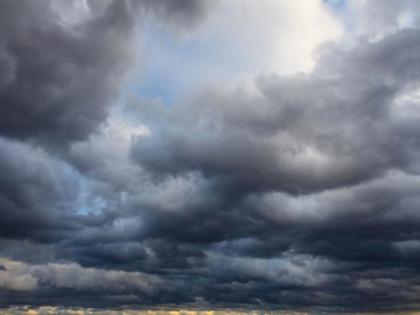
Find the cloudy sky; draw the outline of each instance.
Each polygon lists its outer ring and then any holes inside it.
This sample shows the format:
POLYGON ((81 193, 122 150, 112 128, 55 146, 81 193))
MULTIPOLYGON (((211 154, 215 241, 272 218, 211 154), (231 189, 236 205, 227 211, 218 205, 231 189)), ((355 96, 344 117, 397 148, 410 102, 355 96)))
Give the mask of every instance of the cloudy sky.
POLYGON ((0 315, 84 314, 169 315, 323 314, 420 314, 420 299, 420 0, 0 0, 0 315))

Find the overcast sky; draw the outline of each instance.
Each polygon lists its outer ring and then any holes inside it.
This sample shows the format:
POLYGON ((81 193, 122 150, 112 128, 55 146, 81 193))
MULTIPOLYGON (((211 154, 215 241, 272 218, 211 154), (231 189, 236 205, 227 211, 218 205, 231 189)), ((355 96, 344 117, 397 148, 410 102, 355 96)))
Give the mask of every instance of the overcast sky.
POLYGON ((0 0, 0 314, 45 314, 234 315, 253 314, 420 314, 420 299, 420 0, 0 0))

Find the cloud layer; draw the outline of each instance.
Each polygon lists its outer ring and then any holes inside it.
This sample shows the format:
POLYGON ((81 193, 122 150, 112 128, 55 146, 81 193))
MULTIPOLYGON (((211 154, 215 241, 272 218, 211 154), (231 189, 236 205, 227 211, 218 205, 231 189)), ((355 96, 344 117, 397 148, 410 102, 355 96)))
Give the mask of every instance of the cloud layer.
MULTIPOLYGON (((419 310, 420 276, 417 265, 420 254, 419 216, 420 166, 420 40, 416 1, 306 1, 301 15, 285 1, 277 4, 269 0, 248 4, 238 0, 227 6, 223 1, 94 1, 3 1, 0 5, 0 187, 0 306, 11 314, 84 313, 126 309, 230 309, 241 313, 253 310, 316 314, 329 313, 407 312, 419 310), (191 47, 233 40, 251 7, 260 22, 247 28, 228 45, 249 59, 280 54, 290 38, 293 48, 308 37, 307 45, 292 58, 287 48, 280 64, 285 63, 284 72, 269 57, 264 63, 264 72, 238 78, 202 75, 203 80, 185 88, 184 95, 168 102, 166 98, 143 95, 138 79, 147 64, 147 47, 142 47, 142 37, 150 37, 155 27, 172 39, 157 39, 191 47), (249 30, 257 31, 248 38, 256 40, 266 17, 270 25, 274 8, 287 18, 280 40, 272 32, 261 41, 261 48, 244 41, 249 30), (318 33, 308 32, 325 17, 324 29, 318 33), (222 7, 232 14, 228 23, 220 13, 222 7), (305 16, 307 33, 297 29, 305 16), (301 63, 303 72, 288 74, 301 63), (264 47, 272 47, 273 51, 258 53, 264 47), (220 36, 217 41, 208 34, 220 36)), ((175 65, 180 80, 191 71, 185 64, 175 65)))

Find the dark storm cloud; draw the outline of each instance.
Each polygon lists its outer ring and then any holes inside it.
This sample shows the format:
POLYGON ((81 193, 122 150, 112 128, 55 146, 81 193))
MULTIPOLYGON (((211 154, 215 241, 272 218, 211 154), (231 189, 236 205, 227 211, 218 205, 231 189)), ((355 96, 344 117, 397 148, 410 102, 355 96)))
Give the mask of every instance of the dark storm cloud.
MULTIPOLYGON (((23 235, 44 234, 44 229, 59 229, 74 224, 63 218, 73 215, 86 188, 78 173, 68 163, 49 156, 48 152, 31 145, 26 145, 15 140, 35 140, 36 144, 59 146, 86 139, 107 116, 110 105, 115 101, 122 77, 137 52, 135 36, 136 25, 151 11, 159 18, 171 19, 172 15, 182 17, 176 24, 186 23, 205 14, 204 1, 151 2, 145 1, 88 1, 84 7, 84 1, 22 1, 2 1, 0 8, 1 16, 0 49, 0 133, 4 138, 0 139, 1 178, 0 201, 1 235, 18 237, 23 235)), ((97 157, 92 156, 91 164, 85 167, 69 152, 67 157, 75 167, 87 173, 94 167, 104 168, 97 157)), ((116 186, 116 178, 106 178, 112 187, 116 186)))
POLYGON ((0 139, 0 237, 11 237, 48 238, 48 231, 70 228, 70 222, 62 222, 57 226, 59 216, 63 219, 72 215, 72 209, 77 208, 77 200, 80 189, 80 183, 75 175, 71 176, 66 164, 49 157, 44 151, 15 142, 0 139))
MULTIPOLYGON (((254 303, 258 300, 270 305, 321 305, 363 310, 414 306, 418 275, 412 264, 417 256, 418 220, 418 162, 419 150, 417 100, 416 95, 420 77, 419 54, 420 38, 416 29, 405 29, 374 41, 362 40, 354 47, 325 46, 313 74, 288 77, 267 76, 256 79, 254 89, 240 88, 232 91, 219 86, 194 95, 175 109, 148 112, 148 107, 142 108, 139 115, 151 119, 156 127, 149 136, 138 138, 132 149, 132 158, 163 185, 174 178, 202 178, 192 196, 200 201, 178 208, 174 202, 171 211, 148 206, 153 212, 144 211, 150 230, 171 242, 192 243, 206 253, 204 263, 208 271, 197 294, 211 301, 254 303), (333 266, 311 290, 306 287, 318 278, 313 274, 300 283, 298 274, 290 277, 296 281, 288 282, 280 275, 290 275, 291 271, 271 271, 267 265, 274 260, 275 268, 286 262, 283 255, 288 252, 299 267, 323 257, 333 266), (221 262, 216 269, 211 266, 214 247, 221 262), (229 261, 238 263, 229 269, 229 261), (255 275, 250 268, 255 265, 255 275)), ((196 269, 197 260, 191 260, 190 270, 196 269)))
POLYGON ((0 4, 1 19, 0 30, 0 133, 5 136, 21 139, 32 139, 55 144, 63 144, 72 141, 85 139, 106 118, 108 108, 115 100, 124 75, 138 50, 135 46, 135 24, 142 21, 142 12, 146 13, 152 11, 159 17, 179 25, 192 23, 203 16, 206 10, 203 1, 88 1, 84 8, 83 2, 47 1, 5 1, 0 4))
MULTIPOLYGON (((2 256, 15 258, 26 263, 6 259, 0 271, 3 306, 15 303, 36 303, 33 294, 36 290, 47 299, 37 303, 48 303, 48 298, 61 304, 54 292, 54 287, 86 292, 84 286, 64 284, 57 277, 65 276, 68 282, 78 281, 74 276, 79 273, 90 291, 100 292, 97 283, 107 286, 104 290, 119 293, 114 297, 119 304, 128 302, 122 295, 138 293, 136 282, 137 273, 126 274, 122 271, 109 272, 93 269, 84 269, 76 264, 47 265, 51 261, 74 260, 76 254, 81 256, 77 260, 97 263, 103 260, 120 263, 147 255, 142 245, 123 243, 119 246, 106 243, 105 239, 93 239, 110 233, 109 239, 121 237, 126 226, 112 223, 116 215, 106 213, 117 202, 101 199, 101 184, 97 186, 99 196, 92 197, 88 168, 79 167, 69 153, 68 162, 49 155, 51 147, 64 146, 87 139, 107 117, 109 108, 116 99, 123 78, 138 51, 136 37, 137 25, 141 23, 144 15, 152 12, 154 16, 180 28, 194 24, 205 14, 208 7, 203 1, 152 2, 146 1, 55 1, 19 1, 3 1, 0 5, 1 18, 0 45, 0 167, 0 236, 2 256), (81 175, 73 166, 87 173, 81 175), (98 209, 105 214, 91 214, 98 209), (32 267, 36 262, 44 265, 32 267), (21 295, 15 291, 30 293, 21 295)), ((106 177, 110 188, 117 186, 113 177, 106 177)), ((110 199, 116 195, 107 195, 110 199)))
POLYGON ((115 1, 106 8, 101 15, 85 19, 81 17, 82 21, 73 24, 60 17, 63 12, 55 11, 51 2, 39 1, 2 1, 1 6, 1 60, 2 68, 0 92, 1 112, 0 132, 4 135, 21 139, 33 138, 41 141, 65 142, 83 139, 106 117, 106 110, 112 100, 118 81, 130 58, 130 48, 127 42, 132 30, 133 19, 126 1, 115 1))
MULTIPOLYGON (((284 77, 274 75, 258 76, 250 86, 227 87, 223 82, 192 93, 183 101, 170 107, 140 102, 125 108, 128 119, 118 125, 108 112, 133 53, 135 25, 147 14, 182 31, 202 20, 209 9, 209 1, 138 1, 88 1, 86 7, 77 7, 77 2, 5 1, 1 3, 0 88, 0 302, 3 307, 14 305, 50 305, 94 307, 143 307, 177 305, 301 310, 339 312, 411 310, 418 307, 420 277, 417 261, 420 256, 419 174, 420 138, 419 86, 420 80, 420 37, 418 29, 394 29, 381 35, 327 45, 320 50, 314 72, 284 77), (148 124, 151 132, 139 131, 131 141, 123 137, 132 122, 148 124), (51 144, 65 144, 66 150, 52 156, 51 144)), ((380 24, 390 11, 399 11, 387 2, 375 23, 380 24)))

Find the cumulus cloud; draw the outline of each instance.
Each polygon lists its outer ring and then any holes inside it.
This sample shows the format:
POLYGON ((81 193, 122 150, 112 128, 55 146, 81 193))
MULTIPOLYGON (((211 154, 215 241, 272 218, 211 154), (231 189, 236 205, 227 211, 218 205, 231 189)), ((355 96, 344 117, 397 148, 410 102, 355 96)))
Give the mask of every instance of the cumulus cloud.
POLYGON ((98 15, 90 11, 93 7, 86 6, 86 17, 80 19, 75 23, 66 23, 66 19, 60 18, 60 11, 51 4, 41 1, 24 1, 18 4, 12 1, 6 1, 1 4, 2 19, 1 62, 6 71, 2 71, 1 86, 1 133, 6 136, 22 139, 33 139, 59 143, 83 139, 106 117, 106 109, 110 104, 118 81, 132 56, 132 51, 128 44, 133 30, 134 20, 127 1, 117 1, 112 3, 98 15))
POLYGON ((1 174, 0 185, 0 223, 1 229, 0 236, 5 237, 33 237, 48 238, 48 231, 70 228, 71 222, 60 222, 59 226, 54 226, 59 222, 59 218, 70 217, 77 207, 77 199, 81 188, 79 179, 70 171, 70 167, 64 162, 51 157, 44 150, 31 146, 27 146, 17 142, 0 139, 0 170, 1 174))
POLYGON ((0 80, 1 124, 0 133, 5 136, 21 139, 31 139, 56 145, 86 139, 107 116, 108 109, 116 100, 125 74, 130 66, 134 65, 134 57, 140 52, 135 43, 139 35, 136 31, 145 13, 152 11, 161 18, 182 25, 199 19, 208 9, 205 1, 75 1, 68 2, 60 1, 52 3, 41 1, 24 1, 18 4, 13 1, 4 1, 1 5, 2 18, 1 29, 0 54, 1 75, 0 80))
MULTIPOLYGON (((340 313, 399 312, 417 310, 420 276, 416 263, 420 255, 419 227, 420 151, 420 38, 414 1, 305 1, 301 10, 287 1, 191 1, 187 0, 65 1, 44 1, 1 2, 0 81, 0 305, 7 314, 87 313, 164 314, 231 314, 256 310, 277 312, 340 313), (232 76, 189 86, 184 96, 169 102, 147 98, 129 73, 142 72, 141 36, 157 26, 167 28, 168 43, 182 42, 193 52, 209 35, 218 37, 203 42, 210 44, 224 42, 241 56, 259 65, 239 70, 239 79, 232 81, 232 76), (183 36, 194 25, 196 31, 183 36), (323 20, 319 30, 312 26, 323 20), (278 22, 277 13, 285 19, 278 22)), ((179 80, 189 69, 177 72, 179 80)))
POLYGON ((146 168, 157 175, 167 174, 171 175, 198 171, 208 177, 223 177, 235 184, 258 190, 284 190, 292 193, 309 192, 353 184, 376 177, 393 168, 411 169, 418 150, 417 145, 403 145, 415 134, 414 130, 409 131, 402 118, 395 110, 397 97, 416 85, 419 71, 416 67, 418 39, 416 30, 404 30, 381 41, 359 46, 349 50, 332 48, 319 60, 317 69, 310 75, 298 75, 291 78, 277 77, 262 77, 256 81, 253 90, 241 89, 226 91, 219 86, 186 102, 162 117, 161 128, 152 132, 152 137, 142 137, 133 145, 133 157, 146 168), (393 55, 392 61, 384 62, 387 55, 393 55))

